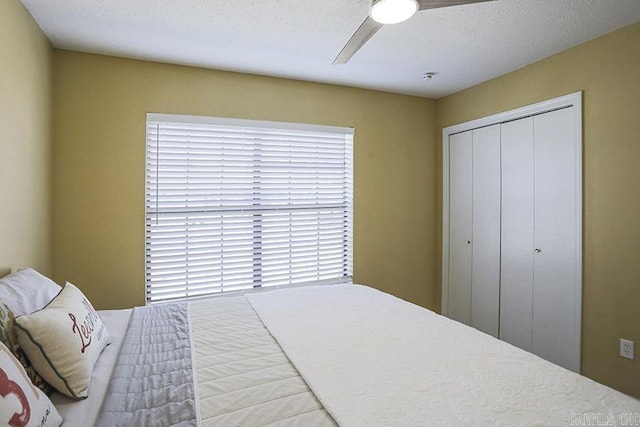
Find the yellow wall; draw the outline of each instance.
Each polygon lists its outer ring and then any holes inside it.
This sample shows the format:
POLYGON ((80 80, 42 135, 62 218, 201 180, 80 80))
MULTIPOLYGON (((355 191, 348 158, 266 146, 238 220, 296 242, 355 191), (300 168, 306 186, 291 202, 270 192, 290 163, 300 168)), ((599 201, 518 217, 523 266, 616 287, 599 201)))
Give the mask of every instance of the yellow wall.
MULTIPOLYGON (((441 187, 442 129, 447 126, 582 90, 583 94, 584 163, 583 290, 582 369, 583 374, 640 398, 640 357, 633 361, 618 357, 618 338, 625 337, 636 342, 636 354, 640 343, 640 24, 636 24, 517 71, 439 100, 436 104, 439 192, 441 187)), ((440 289, 438 285, 436 301, 440 301, 440 289)), ((439 252, 438 267, 440 274, 441 256, 439 252)), ((441 248, 441 229, 437 248, 441 248)))
POLYGON ((51 48, 43 33, 18 0, 1 0, 0 5, 0 216, 0 276, 9 272, 10 268, 32 266, 47 274, 51 269, 51 232, 50 228, 51 208, 50 186, 51 70, 51 48))
POLYGON ((434 123, 434 102, 426 99, 344 87, 155 63, 54 50, 54 226, 54 279, 71 281, 78 285, 99 308, 125 307, 144 303, 144 204, 145 118, 147 112, 187 114, 347 126, 355 128, 354 157, 354 279, 428 307, 435 307, 434 286, 436 250, 436 157, 434 123))

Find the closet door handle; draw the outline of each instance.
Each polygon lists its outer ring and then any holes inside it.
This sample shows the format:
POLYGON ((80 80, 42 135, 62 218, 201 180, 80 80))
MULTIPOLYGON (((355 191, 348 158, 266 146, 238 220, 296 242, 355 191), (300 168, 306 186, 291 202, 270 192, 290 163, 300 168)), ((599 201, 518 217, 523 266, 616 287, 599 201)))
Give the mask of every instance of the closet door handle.
POLYGON ((542 252, 541 249, 537 248, 535 249, 534 250, 535 253, 540 253, 542 252))
POLYGON ((467 244, 471 244, 471 241, 469 240, 466 241, 467 244))

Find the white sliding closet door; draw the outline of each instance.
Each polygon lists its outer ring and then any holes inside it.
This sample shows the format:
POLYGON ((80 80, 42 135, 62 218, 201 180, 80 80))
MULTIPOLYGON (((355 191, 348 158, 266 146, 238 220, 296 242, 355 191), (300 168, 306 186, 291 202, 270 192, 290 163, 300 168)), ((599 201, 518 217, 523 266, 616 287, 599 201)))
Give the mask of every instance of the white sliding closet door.
POLYGON ((534 240, 533 230, 534 222, 534 147, 533 118, 525 118, 502 124, 502 237, 501 260, 500 321, 500 335, 501 339, 528 351, 532 351, 533 307, 533 286, 534 274, 533 270, 534 240))
POLYGON ((500 263, 500 187, 501 183, 500 124, 473 130, 473 186, 472 203, 473 207, 472 222, 472 265, 471 288, 471 320, 470 325, 488 334, 498 337, 499 317, 500 263))
POLYGON ((577 93, 443 129, 443 179, 443 313, 448 316, 576 372, 580 372, 582 237, 582 174, 581 94, 577 93))
POLYGON ((580 348, 579 339, 580 335, 578 257, 579 234, 578 215, 579 198, 577 178, 578 152, 580 146, 576 144, 574 113, 571 108, 566 108, 502 124, 502 228, 500 318, 500 338, 562 366, 579 372, 580 348))
POLYGON ((579 196, 577 179, 578 151, 580 147, 576 145, 576 125, 573 112, 568 108, 534 116, 535 154, 535 215, 534 226, 535 234, 533 308, 533 353, 575 371, 579 371, 580 349, 579 341, 580 329, 579 318, 576 314, 580 309, 579 291, 575 288, 578 280, 578 249, 580 228, 576 222, 579 196))
POLYGON ((449 140, 450 162, 450 173, 449 183, 450 187, 449 248, 449 304, 448 309, 449 317, 466 324, 470 324, 471 314, 471 281, 472 253, 471 249, 472 225, 472 131, 450 136, 449 140))
POLYGON ((500 248, 500 125, 494 125, 450 136, 449 143, 450 196, 449 295, 450 304, 448 310, 450 317, 497 337, 499 324, 500 248))

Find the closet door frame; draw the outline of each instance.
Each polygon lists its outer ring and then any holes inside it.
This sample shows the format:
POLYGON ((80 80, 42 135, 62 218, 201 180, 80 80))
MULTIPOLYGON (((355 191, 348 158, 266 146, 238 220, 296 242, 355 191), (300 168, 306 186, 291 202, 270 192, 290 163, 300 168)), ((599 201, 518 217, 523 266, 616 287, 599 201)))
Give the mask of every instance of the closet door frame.
MULTIPOLYGON (((443 190, 442 219, 442 256, 441 311, 443 315, 448 316, 449 288, 449 208, 450 201, 449 192, 449 137, 455 134, 479 128, 503 123, 568 107, 573 107, 576 141, 578 147, 576 159, 576 194, 579 195, 576 208, 576 234, 577 238, 576 251, 577 266, 575 271, 578 285, 575 290, 575 297, 578 302, 575 315, 578 322, 576 334, 579 344, 581 332, 582 286, 582 151, 582 91, 567 95, 474 120, 443 128, 443 190)), ((582 347, 578 344, 578 348, 582 347)))

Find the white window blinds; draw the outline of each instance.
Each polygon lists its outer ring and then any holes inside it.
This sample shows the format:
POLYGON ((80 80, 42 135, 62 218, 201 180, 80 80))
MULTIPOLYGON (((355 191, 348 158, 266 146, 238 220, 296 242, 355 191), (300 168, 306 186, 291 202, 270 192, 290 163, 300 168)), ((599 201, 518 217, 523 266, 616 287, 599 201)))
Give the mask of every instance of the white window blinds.
POLYGON ((146 205, 146 290, 148 303, 259 287, 350 281, 352 273, 352 157, 353 129, 281 123, 154 114, 147 114, 146 205))

